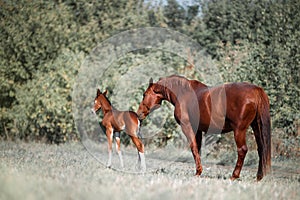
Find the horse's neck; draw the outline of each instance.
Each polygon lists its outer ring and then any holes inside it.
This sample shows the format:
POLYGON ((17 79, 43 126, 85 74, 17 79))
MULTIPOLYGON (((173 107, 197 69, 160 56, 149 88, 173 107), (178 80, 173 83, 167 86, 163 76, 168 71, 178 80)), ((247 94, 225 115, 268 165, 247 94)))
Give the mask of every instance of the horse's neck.
POLYGON ((204 89, 208 87, 208 86, 199 81, 195 80, 190 80, 190 84, 191 86, 195 91, 200 89, 204 89))
POLYGON ((171 87, 167 89, 167 92, 165 92, 165 100, 169 101, 170 103, 174 105, 182 98, 186 98, 186 95, 191 95, 192 93, 192 96, 196 94, 194 93, 197 93, 197 90, 199 90, 207 88, 208 87, 204 84, 196 80, 189 80, 189 85, 186 85, 181 87, 171 88, 171 87))
POLYGON ((168 88, 168 90, 167 88, 164 96, 166 97, 164 97, 166 101, 168 101, 175 106, 177 103, 188 91, 185 91, 181 89, 175 88, 168 88))

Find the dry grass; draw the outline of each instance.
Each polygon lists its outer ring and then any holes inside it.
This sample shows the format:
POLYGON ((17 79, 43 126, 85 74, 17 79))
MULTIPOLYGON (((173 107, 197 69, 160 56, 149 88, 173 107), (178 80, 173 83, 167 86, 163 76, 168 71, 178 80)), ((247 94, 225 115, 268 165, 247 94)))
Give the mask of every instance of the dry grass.
POLYGON ((194 169, 194 165, 191 161, 192 154, 182 154, 177 161, 169 161, 159 157, 159 152, 148 157, 147 163, 149 167, 147 173, 143 175, 138 175, 130 173, 122 173, 111 169, 107 169, 102 165, 87 152, 81 144, 50 145, 33 143, 9 143, 1 142, 0 145, 0 199, 299 199, 300 195, 299 188, 300 184, 299 167, 299 160, 286 160, 283 162, 273 162, 273 173, 258 183, 255 181, 255 177, 257 165, 245 166, 242 171, 241 178, 237 181, 232 182, 228 179, 233 169, 233 164, 221 166, 213 164, 218 161, 204 161, 204 171, 200 178, 193 176, 194 169))

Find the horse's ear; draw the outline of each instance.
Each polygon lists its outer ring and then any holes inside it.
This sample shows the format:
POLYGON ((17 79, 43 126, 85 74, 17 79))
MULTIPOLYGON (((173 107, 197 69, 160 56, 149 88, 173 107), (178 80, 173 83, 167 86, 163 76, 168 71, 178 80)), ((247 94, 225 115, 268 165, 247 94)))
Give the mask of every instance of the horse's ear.
POLYGON ((106 89, 103 93, 104 96, 106 96, 108 91, 106 89))
POLYGON ((149 81, 149 85, 150 87, 153 83, 153 81, 152 76, 149 81))
POLYGON ((97 95, 98 97, 101 93, 100 89, 98 87, 97 91, 97 95))

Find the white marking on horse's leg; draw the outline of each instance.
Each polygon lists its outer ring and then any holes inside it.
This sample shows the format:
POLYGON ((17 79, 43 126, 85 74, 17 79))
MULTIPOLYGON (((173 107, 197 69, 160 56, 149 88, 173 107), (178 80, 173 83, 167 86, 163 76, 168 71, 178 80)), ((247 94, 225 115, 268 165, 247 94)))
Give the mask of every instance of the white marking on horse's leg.
POLYGON ((122 153, 120 149, 120 145, 119 147, 120 143, 120 137, 116 137, 116 150, 118 154, 120 161, 121 168, 124 168, 123 158, 122 157, 122 153))
POLYGON ((110 134, 110 136, 108 137, 111 137, 107 139, 110 140, 108 146, 108 156, 107 167, 109 168, 111 167, 112 159, 112 148, 113 134, 113 129, 110 129, 106 131, 110 131, 112 132, 108 133, 110 132, 107 133, 110 134))
POLYGON ((111 167, 112 157, 112 150, 109 150, 108 155, 107 167, 110 168, 111 167))
POLYGON ((142 173, 143 172, 147 171, 146 170, 146 166, 145 157, 144 153, 138 152, 139 156, 140 164, 142 173))
POLYGON ((136 164, 136 170, 141 170, 141 160, 139 152, 138 153, 138 158, 136 164))
POLYGON ((122 156, 122 152, 120 151, 118 151, 118 155, 120 160, 120 164, 122 169, 124 168, 124 165, 122 156))

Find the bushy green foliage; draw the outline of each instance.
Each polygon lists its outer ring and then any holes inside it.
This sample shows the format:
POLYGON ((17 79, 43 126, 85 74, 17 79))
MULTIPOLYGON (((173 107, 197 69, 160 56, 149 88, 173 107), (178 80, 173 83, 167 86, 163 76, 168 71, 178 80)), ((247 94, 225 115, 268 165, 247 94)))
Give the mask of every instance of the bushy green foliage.
MULTIPOLYGON (((27 0, 17 1, 0 1, 0 127, 0 137, 4 139, 44 139, 49 142, 60 142, 79 139, 75 129, 71 109, 73 81, 83 60, 94 47, 109 37, 128 29, 152 26, 173 28, 190 36, 200 43, 216 61, 224 81, 248 81, 262 86, 270 97, 273 128, 284 128, 289 136, 297 137, 299 126, 299 92, 299 68, 300 58, 299 47, 300 35, 299 31, 300 17, 299 13, 300 5, 299 1, 294 0, 282 1, 230 1, 226 0, 216 1, 207 0, 201 1, 195 1, 193 5, 186 6, 174 0, 167 1, 167 4, 152 5, 150 1, 131 0, 75 1, 71 0, 61 1, 31 1, 27 0)), ((144 65, 167 64, 181 74, 187 73, 190 77, 196 76, 185 70, 186 61, 169 53, 140 51, 127 54, 124 58, 112 64, 112 69, 118 70, 108 72, 113 81, 104 81, 99 85, 110 89, 112 100, 118 109, 122 98, 114 95, 113 90, 117 79, 142 62, 144 65)), ((155 142, 164 146, 166 139, 172 143, 180 136, 170 110, 161 137, 155 142)), ((145 84, 139 91, 133 94, 128 91, 128 103, 126 109, 136 110, 144 89, 145 84)), ((144 72, 139 72, 141 76, 148 72, 146 68, 144 72)), ((88 103, 93 99, 87 99, 88 103)))
POLYGON ((142 15, 137 10, 139 1, 107 1, 95 2, 77 1, 66 1, 62 2, 50 1, 0 1, 1 6, 0 13, 1 20, 0 25, 0 57, 0 91, 1 115, 0 134, 1 138, 12 139, 37 139, 46 138, 46 141, 59 143, 70 139, 79 138, 75 131, 70 108, 72 101, 71 95, 74 78, 85 56, 100 42, 109 36, 120 31, 136 27, 144 24, 142 15), (127 15, 128 11, 134 14, 127 15))
MULTIPOLYGON (((272 3, 260 10, 263 17, 262 23, 256 23, 256 30, 252 30, 248 34, 255 32, 255 40, 252 38, 241 38, 218 44, 217 58, 219 56, 219 67, 223 74, 224 81, 249 81, 263 87, 269 96, 271 107, 271 114, 274 127, 284 127, 287 133, 297 135, 297 130, 296 126, 299 126, 299 108, 300 110, 299 99, 300 92, 299 83, 300 61, 300 54, 298 46, 300 45, 300 35, 297 27, 300 22, 300 17, 295 8, 300 6, 300 4, 292 1, 286 3, 282 2, 272 3), (289 18, 292 14, 296 18, 289 18)), ((220 37, 224 36, 220 33, 220 37)))
POLYGON ((78 136, 75 129, 72 116, 72 102, 71 91, 75 76, 80 65, 80 61, 83 59, 83 55, 76 55, 71 52, 65 51, 52 63, 44 67, 54 70, 46 74, 39 72, 35 74, 36 78, 27 82, 28 83, 16 91, 16 100, 9 112, 5 114, 9 122, 5 125, 10 128, 9 134, 7 135, 8 139, 12 139, 16 138, 30 140, 39 139, 45 141, 58 143, 78 139, 78 136))

